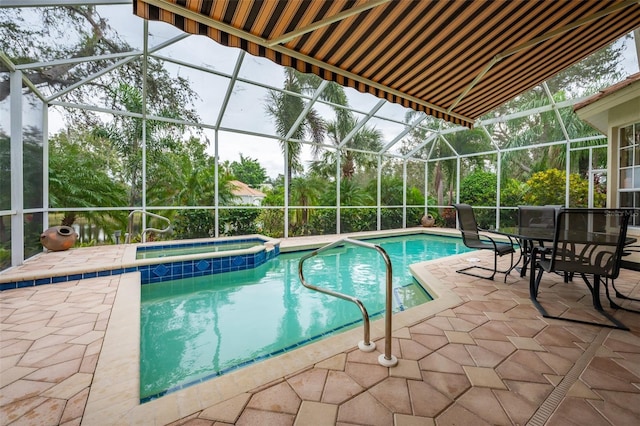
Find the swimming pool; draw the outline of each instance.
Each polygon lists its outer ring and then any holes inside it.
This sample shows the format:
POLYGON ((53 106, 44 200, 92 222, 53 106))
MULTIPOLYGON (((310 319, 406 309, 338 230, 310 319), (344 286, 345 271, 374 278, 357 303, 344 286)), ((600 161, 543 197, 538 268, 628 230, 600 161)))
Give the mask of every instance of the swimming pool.
MULTIPOLYGON (((304 288, 299 280, 297 270, 301 252, 283 254, 253 269, 151 284, 142 286, 141 326, 140 399, 144 402, 174 391, 299 347, 327 336, 362 324, 360 312, 353 304, 304 288)), ((362 300, 372 318, 383 314, 385 295, 385 275, 384 262, 377 252, 360 247, 344 246, 318 255, 305 262, 305 278, 313 284, 352 295, 362 300)), ((469 251, 458 238, 420 234, 367 240, 384 248, 390 256, 393 267, 394 309, 398 311, 421 304, 431 299, 409 272, 410 264, 469 251)))

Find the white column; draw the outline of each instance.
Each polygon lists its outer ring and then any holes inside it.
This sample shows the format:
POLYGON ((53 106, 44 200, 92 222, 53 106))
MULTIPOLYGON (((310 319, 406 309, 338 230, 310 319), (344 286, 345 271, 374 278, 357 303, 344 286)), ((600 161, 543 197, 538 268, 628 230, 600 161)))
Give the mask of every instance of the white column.
POLYGON ((11 218, 11 246, 12 266, 22 265, 24 258, 24 192, 23 169, 23 142, 22 119, 22 71, 11 72, 10 79, 10 139, 11 189, 11 209, 13 212, 11 218))

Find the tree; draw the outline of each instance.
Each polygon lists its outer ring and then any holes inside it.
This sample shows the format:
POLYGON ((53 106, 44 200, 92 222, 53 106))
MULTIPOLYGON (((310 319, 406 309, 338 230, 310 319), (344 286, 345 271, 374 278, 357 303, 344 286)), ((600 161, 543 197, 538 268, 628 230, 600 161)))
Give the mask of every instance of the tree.
POLYGON ((259 231, 257 224, 257 220, 260 214, 260 210, 249 208, 241 209, 223 210, 220 215, 220 233, 224 235, 234 236, 235 235, 245 235, 258 233, 259 231))
MULTIPOLYGON (((492 125, 487 128, 500 148, 532 147, 541 142, 566 141, 565 128, 570 138, 580 138, 600 134, 576 116, 572 108, 562 108, 557 112, 553 110, 514 119, 492 125), (561 116, 562 126, 558 120, 557 114, 561 116)), ((624 57, 621 50, 625 47, 618 43, 613 43, 561 72, 547 81, 546 84, 555 103, 569 99, 589 96, 621 79, 621 64, 624 57)), ((527 180, 533 173, 551 168, 564 168, 566 161, 566 146, 562 144, 542 149, 536 148, 506 151, 503 156, 502 169, 502 179, 509 177, 527 180)), ((495 109, 490 116, 504 115, 520 111, 548 106, 551 102, 542 84, 520 95, 509 102, 495 109)), ((580 170, 588 170, 588 150, 576 151, 572 161, 578 161, 580 170)), ((573 147, 588 146, 601 141, 573 143, 573 147)))
POLYGON ((382 133, 365 125, 358 131, 348 143, 349 147, 341 147, 345 138, 357 124, 352 113, 345 116, 339 116, 327 125, 327 133, 331 142, 336 148, 335 150, 324 150, 319 159, 313 161, 311 165, 312 172, 327 177, 334 177, 336 172, 338 152, 340 156, 340 171, 342 179, 350 179, 358 172, 363 172, 377 165, 377 158, 374 153, 382 150, 382 133), (368 154, 362 151, 371 151, 368 154))
MULTIPOLYGON (((403 205, 403 181, 401 177, 393 175, 382 175, 380 206, 399 206, 403 205)), ((382 215, 383 227, 388 228, 401 226, 402 222, 402 210, 383 208, 382 215)), ((406 205, 423 206, 425 202, 425 198, 422 192, 414 186, 407 185, 406 205)), ((407 222, 410 226, 419 222, 424 213, 424 207, 411 207, 407 209, 407 222)), ((367 186, 367 191, 372 200, 375 200, 377 196, 377 182, 371 181, 367 186)), ((435 209, 430 209, 429 213, 437 217, 435 209)))
MULTIPOLYGON (((0 48, 14 64, 21 64, 52 61, 64 58, 80 58, 130 52, 135 56, 137 51, 122 39, 109 25, 108 20, 100 15, 95 5, 79 5, 23 9, 19 8, 0 8, 0 48), (18 43, 20 39, 29 43, 18 43)), ((104 100, 104 106, 120 109, 112 94, 112 88, 117 87, 123 82, 139 83, 145 80, 142 60, 123 61, 119 58, 110 57, 84 61, 66 61, 46 67, 30 68, 24 71, 26 77, 45 93, 52 94, 84 80, 82 85, 62 95, 58 100, 80 104, 104 100), (96 78, 88 78, 120 61, 121 65, 96 78)), ((180 110, 181 116, 197 122, 197 115, 193 109, 187 108, 198 95, 191 88, 188 80, 180 76, 171 75, 164 67, 162 61, 149 56, 146 63, 147 73, 146 87, 147 103, 153 110, 180 110)), ((82 109, 66 109, 65 113, 70 124, 84 123, 89 126, 98 122, 95 113, 82 109)), ((0 77, 0 101, 9 96, 9 85, 8 74, 0 77)), ((7 71, 4 65, 0 60, 0 71, 7 71)))
MULTIPOLYGON (((111 160, 109 155, 102 148, 90 133, 70 133, 58 133, 49 140, 50 171, 49 178, 49 201, 52 208, 63 207, 67 208, 78 207, 118 207, 127 205, 127 190, 125 184, 112 176, 111 171, 108 166, 111 160)), ((114 224, 104 214, 90 211, 86 211, 81 214, 94 221, 105 230, 112 228, 114 224)), ((70 226, 75 223, 78 212, 74 211, 66 211, 60 224, 70 226)), ((114 213, 111 217, 124 224, 123 214, 114 213)))
MULTIPOLYGON (((135 60, 104 56, 90 61, 60 61, 50 66, 29 68, 23 72, 43 93, 55 96, 56 92, 83 81, 79 86, 56 97, 58 101, 81 104, 90 103, 115 110, 126 111, 135 115, 114 115, 111 121, 106 121, 93 110, 78 108, 67 108, 63 110, 70 132, 86 133, 86 129, 95 129, 92 144, 97 137, 109 144, 118 155, 109 158, 109 177, 129 185, 129 205, 135 206, 141 203, 142 151, 142 136, 147 135, 146 143, 148 164, 147 177, 153 179, 154 167, 166 166, 170 170, 166 154, 177 147, 182 139, 183 128, 158 121, 145 120, 134 117, 144 112, 162 117, 198 122, 198 116, 193 108, 193 100, 198 98, 187 79, 170 74, 164 67, 163 62, 150 56, 135 60), (142 98, 142 81, 144 83, 146 98, 142 98), (100 74, 105 68, 114 66, 109 72, 100 74)), ((62 58, 79 58, 130 52, 135 59, 139 54, 111 29, 107 20, 101 16, 95 6, 59 6, 61 7, 34 9, 0 8, 0 49, 15 64, 45 62, 62 58), (16 43, 15 40, 28 40, 30 43, 16 43)), ((0 77, 0 101, 8 95, 8 73, 0 77)), ((24 91, 30 90, 26 85, 24 91)))
MULTIPOLYGON (((262 223, 262 233, 265 235, 280 239, 284 234, 284 213, 282 209, 262 209, 258 220, 262 223)), ((280 175, 273 183, 273 188, 266 192, 266 196, 262 202, 262 206, 284 206, 284 181, 283 176, 280 175)))
POLYGON ((279 141, 283 154, 287 151, 286 166, 288 182, 291 182, 294 173, 301 173, 303 169, 300 159, 301 153, 301 144, 293 140, 303 140, 308 136, 314 144, 319 144, 323 141, 325 130, 325 123, 314 109, 310 109, 296 128, 293 126, 304 111, 306 104, 303 98, 297 95, 310 88, 304 86, 304 75, 290 68, 285 68, 285 78, 283 91, 269 90, 265 106, 267 114, 273 118, 276 126, 276 133, 281 137, 279 141), (286 139, 290 132, 290 138, 286 139))
POLYGON ((236 179, 252 187, 257 187, 265 182, 267 176, 265 168, 261 166, 258 160, 248 157, 244 157, 240 152, 240 162, 235 161, 231 163, 230 168, 232 173, 236 179))
MULTIPOLYGON (((180 150, 181 139, 184 130, 182 126, 162 121, 148 120, 144 121, 135 117, 114 115, 112 121, 95 127, 94 132, 95 136, 111 143, 121 159, 123 177, 129 185, 129 206, 141 205, 142 199, 142 143, 145 136, 145 143, 147 162, 147 181, 153 181, 153 169, 160 173, 175 172, 167 154, 173 151, 180 150)), ((113 92, 114 103, 122 105, 125 110, 132 113, 142 113, 144 106, 144 100, 139 89, 123 81, 113 92)), ((145 107, 149 113, 161 116, 171 116, 176 119, 180 118, 180 109, 172 105, 163 105, 161 110, 154 111, 150 104, 145 107)))
MULTIPOLYGON (((207 143, 196 137, 192 137, 179 144, 172 150, 164 153, 162 162, 149 165, 149 173, 147 189, 147 200, 149 205, 174 205, 205 206, 214 204, 215 184, 215 169, 214 158, 206 153, 207 143)), ((230 202, 233 198, 229 182, 233 177, 226 174, 223 168, 219 167, 218 183, 219 199, 221 203, 230 202)))
POLYGON ((309 220, 310 212, 308 207, 316 205, 324 189, 326 189, 326 181, 316 176, 311 175, 307 177, 295 177, 291 183, 291 203, 296 206, 300 206, 300 209, 295 209, 292 216, 291 224, 299 233, 306 234, 306 227, 309 220))
MULTIPOLYGON (((466 129, 460 129, 460 131, 444 133, 450 125, 445 124, 432 117, 428 117, 421 122, 420 126, 414 127, 402 143, 401 152, 405 154, 412 150, 419 148, 413 156, 429 161, 429 179, 430 187, 429 191, 435 195, 438 205, 447 205, 455 202, 455 184, 457 176, 457 166, 455 157, 464 153, 465 157, 460 158, 461 166, 461 174, 484 168, 487 161, 486 156, 466 156, 475 153, 480 153, 493 150, 491 141, 482 128, 466 129), (444 194, 449 194, 446 200, 444 194), (430 142, 425 144, 425 140, 430 142)), ((420 117, 419 112, 409 111, 405 116, 405 122, 409 125, 420 117)))

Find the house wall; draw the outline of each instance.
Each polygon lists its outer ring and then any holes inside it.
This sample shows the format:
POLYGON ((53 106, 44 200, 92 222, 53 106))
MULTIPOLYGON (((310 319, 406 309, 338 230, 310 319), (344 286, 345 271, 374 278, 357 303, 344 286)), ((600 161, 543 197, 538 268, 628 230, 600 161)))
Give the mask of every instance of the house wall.
POLYGON ((607 189, 608 193, 607 206, 618 206, 618 195, 617 191, 619 176, 619 158, 618 154, 619 142, 619 128, 640 121, 640 97, 615 106, 608 110, 608 139, 609 143, 608 154, 608 185, 607 189))
MULTIPOLYGON (((619 206, 618 194, 619 180, 619 156, 618 152, 619 144, 619 129, 630 124, 640 122, 640 85, 636 85, 639 96, 631 99, 627 101, 611 107, 607 112, 608 130, 608 139, 609 143, 608 150, 608 163, 607 168, 608 172, 607 187, 607 206, 615 207, 619 206)), ((636 227, 630 227, 628 233, 635 236, 640 236, 640 228, 636 227)))

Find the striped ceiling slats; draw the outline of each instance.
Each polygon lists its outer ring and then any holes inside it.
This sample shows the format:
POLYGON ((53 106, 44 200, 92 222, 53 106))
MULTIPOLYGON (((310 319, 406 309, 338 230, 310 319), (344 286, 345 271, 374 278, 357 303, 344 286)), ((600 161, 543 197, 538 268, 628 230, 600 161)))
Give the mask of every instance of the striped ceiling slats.
POLYGON ((205 35, 224 45, 241 48, 251 54, 267 58, 279 64, 321 77, 458 124, 470 126, 481 116, 640 26, 640 1, 633 0, 313 0, 133 0, 134 13, 142 18, 167 22, 189 33, 205 35))

